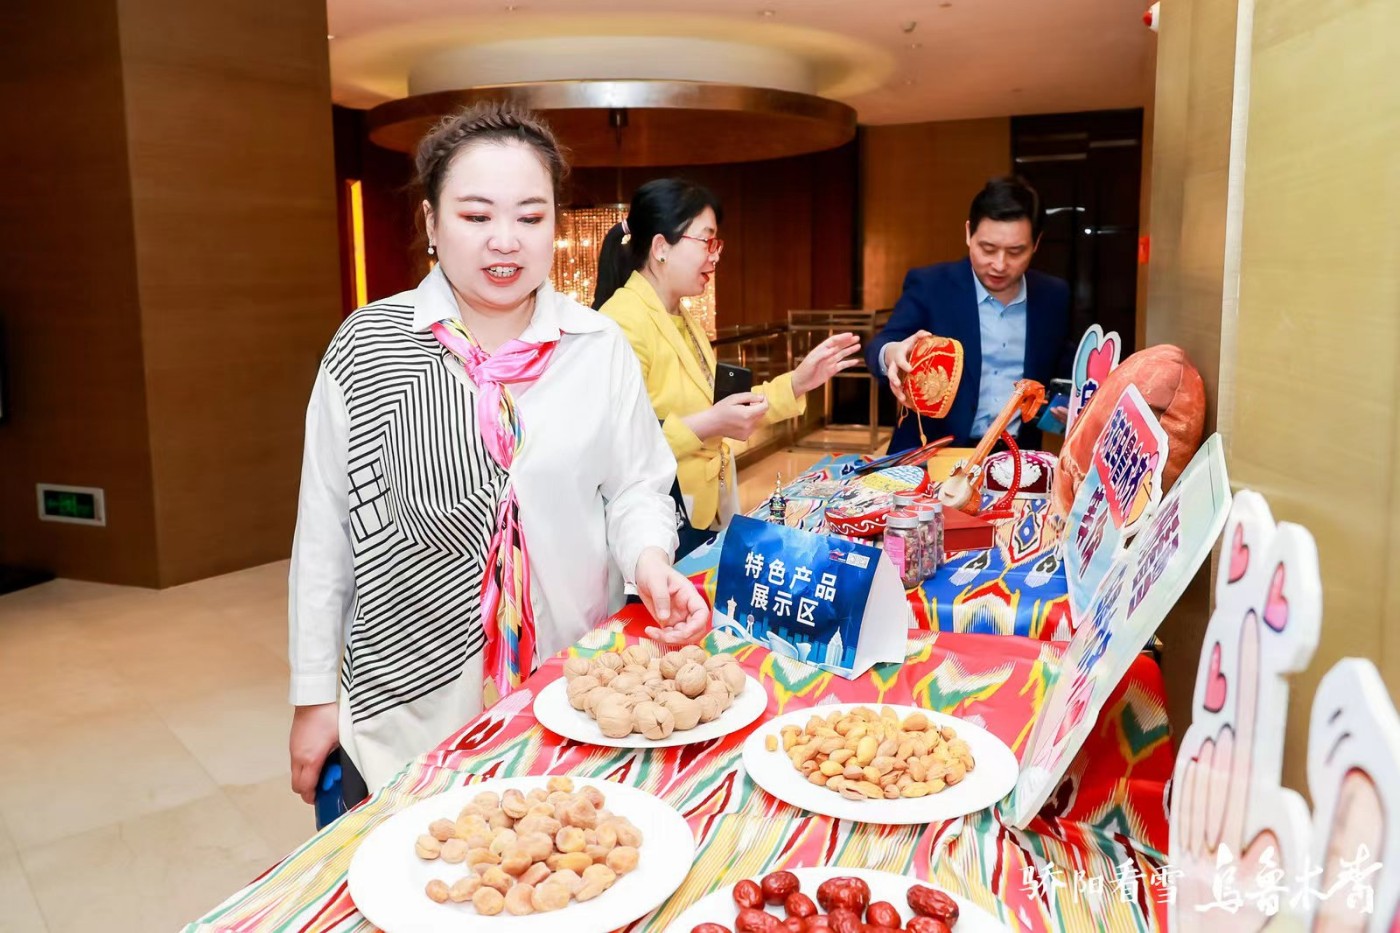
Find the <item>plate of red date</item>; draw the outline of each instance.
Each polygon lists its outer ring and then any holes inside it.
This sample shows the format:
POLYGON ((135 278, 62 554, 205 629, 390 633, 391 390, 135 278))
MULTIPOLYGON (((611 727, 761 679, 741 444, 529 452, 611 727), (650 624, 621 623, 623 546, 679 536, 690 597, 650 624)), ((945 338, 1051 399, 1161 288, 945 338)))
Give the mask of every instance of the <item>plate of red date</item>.
POLYGON ((965 899, 908 877, 880 871, 835 867, 818 867, 779 871, 720 889, 697 902, 669 925, 667 933, 1006 933, 1008 928, 987 911, 965 899))

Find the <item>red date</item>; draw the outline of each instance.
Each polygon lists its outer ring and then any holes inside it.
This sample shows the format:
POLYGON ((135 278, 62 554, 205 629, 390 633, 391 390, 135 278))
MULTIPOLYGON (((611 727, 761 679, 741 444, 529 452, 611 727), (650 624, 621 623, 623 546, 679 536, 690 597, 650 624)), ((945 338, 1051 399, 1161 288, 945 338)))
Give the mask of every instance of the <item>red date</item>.
POLYGON ((782 922, 776 917, 761 910, 750 908, 742 908, 739 912, 735 926, 736 933, 779 933, 783 928, 782 922))
POLYGON ((897 930, 901 928, 903 922, 899 912, 891 903, 884 901, 871 903, 866 910, 866 922, 873 926, 891 928, 897 930))
POLYGON ((844 908, 852 911, 858 915, 862 914, 869 902, 870 892, 868 885, 862 880, 849 877, 839 877, 826 880, 817 889, 817 901, 824 911, 831 912, 837 908, 844 908))
POLYGON ((818 930, 831 930, 830 919, 826 914, 814 914, 805 918, 807 925, 808 933, 813 933, 818 930))
POLYGON ((737 883, 734 887, 732 896, 736 904, 741 908, 759 909, 763 906, 764 900, 763 893, 758 883, 751 880, 744 880, 737 883))
POLYGON ((789 933, 806 933, 807 927, 806 922, 804 918, 792 916, 783 921, 783 925, 789 933))
POLYGON ((716 923, 703 923, 696 926, 692 929, 691 933, 732 933, 728 928, 716 923))
POLYGON ((767 904, 774 905, 783 903, 788 896, 797 893, 801 887, 798 878, 790 871, 777 871, 769 874, 763 878, 760 886, 763 898, 767 904))
POLYGON ((786 913, 790 917, 810 918, 817 913, 817 907, 808 895, 798 892, 787 896, 783 902, 786 913))
POLYGON ((869 924, 862 924, 861 929, 861 933, 901 933, 900 927, 891 927, 869 924))
POLYGON ((854 911, 847 908, 839 907, 829 910, 829 929, 834 933, 861 933, 861 924, 859 915, 854 911))
POLYGON ((925 886, 915 885, 908 890, 907 899, 909 905, 917 914, 941 920, 951 926, 957 921, 959 914, 958 905, 948 894, 925 886))
POLYGON ((924 916, 917 916, 908 921, 906 928, 909 933, 952 933, 950 926, 942 920, 924 916))

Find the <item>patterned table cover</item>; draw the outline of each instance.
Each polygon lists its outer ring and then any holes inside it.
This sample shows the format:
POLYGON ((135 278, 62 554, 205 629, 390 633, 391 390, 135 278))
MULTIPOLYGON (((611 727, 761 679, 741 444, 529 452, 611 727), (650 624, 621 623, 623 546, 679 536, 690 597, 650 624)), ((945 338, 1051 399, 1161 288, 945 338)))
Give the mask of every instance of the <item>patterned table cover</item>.
MULTIPOLYGON (((532 703, 539 690, 561 675, 563 658, 640 642, 645 611, 630 606, 567 652, 548 661, 524 686, 409 766, 381 792, 335 822, 187 929, 229 931, 373 931, 349 898, 346 874, 357 843, 394 812, 432 794, 492 777, 546 774, 604 777, 646 789, 668 801, 685 816, 698 842, 695 868, 667 903, 628 928, 641 933, 659 933, 689 905, 716 888, 782 867, 821 865, 876 868, 930 880, 991 910, 1013 930, 1132 931, 1165 929, 1164 852, 1167 840, 1164 791, 1173 763, 1160 671, 1148 657, 1140 657, 1109 703, 1095 732, 1049 807, 1024 832, 1005 825, 992 810, 949 822, 897 827, 851 823, 807 814, 764 793, 748 779, 741 763, 740 746, 753 727, 712 742, 661 750, 610 749, 577 743, 545 731, 532 716, 532 703), (1027 870, 1044 883, 1028 884, 1027 870)), ((732 652, 768 692, 767 717, 832 701, 909 704, 958 715, 985 726, 1022 754, 1061 649, 1057 644, 1016 637, 912 632, 905 663, 881 665, 852 682, 782 658, 722 633, 712 633, 707 648, 732 652)))
MULTIPOLYGON (((907 593, 918 629, 1023 636, 1044 640, 1067 637, 1070 610, 1063 564, 1053 551, 1046 523, 1048 499, 1016 498, 1013 517, 997 523, 995 548, 957 554, 930 579, 907 593), (1057 634, 1061 621, 1066 627, 1057 634)), ((823 461, 784 488, 788 499, 787 523, 813 531, 822 527, 824 499, 794 496, 803 487, 818 489, 849 477, 852 469, 869 459, 859 455, 846 455, 823 461)), ((711 546, 695 550, 676 565, 713 599, 723 533, 711 546)), ((766 516, 766 503, 752 513, 766 516)))

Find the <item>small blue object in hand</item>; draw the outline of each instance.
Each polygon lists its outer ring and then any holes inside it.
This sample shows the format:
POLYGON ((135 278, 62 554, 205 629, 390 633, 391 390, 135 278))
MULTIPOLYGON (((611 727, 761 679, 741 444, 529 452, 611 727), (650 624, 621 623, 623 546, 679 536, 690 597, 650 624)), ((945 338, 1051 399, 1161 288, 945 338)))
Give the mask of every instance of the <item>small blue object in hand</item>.
POLYGON ((316 829, 320 830, 333 821, 346 811, 342 790, 342 767, 338 760, 339 752, 334 750, 327 758, 318 777, 315 798, 316 829))

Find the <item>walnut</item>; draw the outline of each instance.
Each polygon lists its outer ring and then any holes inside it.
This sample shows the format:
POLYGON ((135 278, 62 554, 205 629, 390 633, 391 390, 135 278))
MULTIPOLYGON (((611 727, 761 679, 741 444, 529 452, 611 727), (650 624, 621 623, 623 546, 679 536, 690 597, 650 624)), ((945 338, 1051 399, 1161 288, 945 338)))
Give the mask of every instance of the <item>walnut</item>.
POLYGON ((699 664, 691 662, 680 668, 675 677, 676 688, 687 697, 695 698, 705 692, 708 681, 704 668, 699 664))
POLYGON ((449 887, 443 880, 433 879, 427 883, 425 891, 428 897, 436 903, 446 903, 449 898, 449 887))
POLYGON ((505 902, 504 894, 494 888, 482 886, 472 895, 472 902, 476 912, 484 916, 494 916, 500 914, 504 908, 505 902))
POLYGON ((621 652, 623 660, 629 664, 634 664, 645 668, 653 658, 653 652, 648 643, 639 643, 630 646, 621 652))
POLYGON ((619 875, 628 873, 636 868, 639 860, 639 854, 638 849, 632 846, 620 846, 613 849, 609 854, 606 861, 607 866, 619 875))
POLYGON ((419 858, 427 860, 437 860, 441 855, 443 843, 427 833, 418 837, 415 844, 415 851, 419 858))
POLYGON ((670 680, 676 678, 678 671, 685 665, 686 660, 680 652, 676 651, 671 651, 662 657, 659 664, 659 670, 664 678, 670 680))
POLYGON ((723 682, 716 680, 708 681, 702 691, 702 695, 709 696, 713 696, 719 705, 721 712, 729 707, 732 701, 732 696, 727 686, 723 682))
POLYGON ((537 912, 544 912, 558 910, 568 906, 571 898, 571 892, 563 885, 547 881, 535 888, 532 894, 532 905, 537 912))
POLYGON ((609 699, 599 704, 595 711, 595 717, 599 727, 605 736, 612 738, 622 738, 632 733, 634 725, 632 708, 623 697, 614 694, 618 699, 609 699))
POLYGON ((606 652, 595 656, 594 660, 597 664, 615 671, 620 671, 625 663, 619 654, 610 652, 606 652))
POLYGON ((594 677, 599 683, 606 686, 618 675, 618 671, 612 669, 604 666, 597 666, 590 672, 590 676, 594 677))
POLYGON ((734 663, 735 659, 733 655, 723 654, 713 654, 705 661, 703 665, 707 671, 716 671, 727 664, 734 663))
POLYGON ((688 661, 703 665, 710 655, 705 649, 697 645, 687 645, 679 649, 679 653, 688 661))
POLYGON ((575 892, 574 896, 581 903, 595 898, 613 885, 618 877, 615 871, 603 864, 595 864, 583 872, 582 885, 575 892))
POLYGON ((713 695, 702 695, 695 700, 700 710, 699 722, 708 724, 718 718, 724 710, 713 695))
POLYGON ((698 702, 679 693, 672 692, 663 696, 658 702, 670 712, 674 720, 676 730, 683 731, 693 729, 699 723, 702 709, 698 702))
POLYGON ((579 657, 571 657, 565 660, 563 667, 563 673, 566 679, 571 681, 578 677, 587 675, 593 666, 588 659, 579 657))
POLYGON ((648 739, 653 740, 659 740, 667 737, 675 730, 675 720, 673 714, 665 706, 652 702, 647 702, 639 705, 634 711, 635 724, 638 731, 648 739))
POLYGON ((613 696, 620 696, 609 686, 600 686, 592 689, 587 693, 584 699, 584 709, 596 718, 598 706, 613 696))
POLYGON ((642 682, 641 675, 633 673, 619 673, 609 685, 613 690, 624 693, 641 686, 642 682))
POLYGON ((644 686, 653 701, 660 701, 664 696, 674 693, 679 696, 680 694, 676 693, 673 688, 672 681, 658 680, 644 686))
POLYGON ((571 706, 579 711, 584 709, 584 699, 589 691, 599 686, 603 686, 597 678, 590 675, 575 677, 567 684, 566 695, 571 706))
POLYGON ((471 899, 480 887, 480 879, 472 875, 467 875, 453 883, 449 889, 449 899, 455 903, 463 903, 471 899))
POLYGON ((721 668, 718 673, 720 678, 732 697, 737 697, 744 690, 747 680, 746 674, 738 664, 729 664, 721 668))
POLYGON ((534 913, 535 909, 532 904, 533 886, 526 884, 517 884, 506 892, 504 904, 506 912, 518 916, 534 913))

